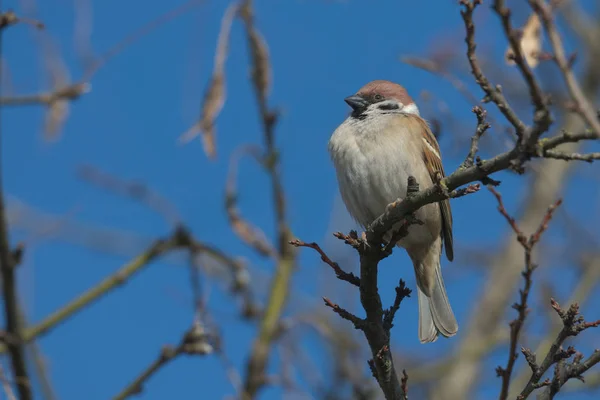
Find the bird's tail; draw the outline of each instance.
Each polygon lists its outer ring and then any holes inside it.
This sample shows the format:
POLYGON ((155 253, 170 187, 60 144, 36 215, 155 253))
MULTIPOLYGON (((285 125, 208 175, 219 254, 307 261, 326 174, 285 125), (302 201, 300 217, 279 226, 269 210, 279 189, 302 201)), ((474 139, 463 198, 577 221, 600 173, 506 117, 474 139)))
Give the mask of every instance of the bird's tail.
POLYGON ((417 279, 418 293, 419 315, 419 327, 418 332, 420 343, 427 343, 434 342, 440 334, 446 337, 454 336, 458 330, 458 325, 456 319, 449 302, 441 272, 439 252, 435 251, 435 245, 430 248, 426 257, 424 257, 424 261, 417 261, 413 259, 417 279))

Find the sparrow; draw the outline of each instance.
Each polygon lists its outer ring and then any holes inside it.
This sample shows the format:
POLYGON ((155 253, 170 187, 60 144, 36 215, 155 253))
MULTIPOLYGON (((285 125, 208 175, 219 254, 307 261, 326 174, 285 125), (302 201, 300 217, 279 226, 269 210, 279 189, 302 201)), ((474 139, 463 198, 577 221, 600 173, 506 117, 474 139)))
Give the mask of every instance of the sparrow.
MULTIPOLYGON (((417 106, 402 86, 386 80, 375 80, 365 85, 356 94, 343 99, 352 109, 351 114, 333 133, 328 143, 328 149, 335 168, 340 194, 350 215, 365 229, 379 216, 383 214, 388 204, 406 196, 409 175, 415 177, 421 189, 427 189, 444 176, 440 147, 427 122, 421 117, 417 106)), ((420 207, 415 213, 416 218, 424 223, 411 225, 406 236, 395 244, 405 249, 413 263, 417 283, 419 316, 418 336, 421 343, 435 342, 439 333, 445 337, 454 336, 458 330, 458 325, 448 299, 441 271, 442 243, 448 260, 453 261, 452 215, 449 200, 420 207)), ((385 237, 386 242, 391 239, 394 228, 385 237)))

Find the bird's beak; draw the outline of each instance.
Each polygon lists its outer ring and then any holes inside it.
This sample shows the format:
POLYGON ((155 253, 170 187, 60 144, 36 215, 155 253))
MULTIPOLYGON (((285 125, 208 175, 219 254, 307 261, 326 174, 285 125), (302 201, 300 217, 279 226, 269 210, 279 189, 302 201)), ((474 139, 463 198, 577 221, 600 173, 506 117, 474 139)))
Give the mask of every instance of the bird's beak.
POLYGON ((358 95, 353 95, 344 99, 345 102, 355 111, 360 112, 367 108, 369 104, 367 100, 366 100, 362 97, 358 95))

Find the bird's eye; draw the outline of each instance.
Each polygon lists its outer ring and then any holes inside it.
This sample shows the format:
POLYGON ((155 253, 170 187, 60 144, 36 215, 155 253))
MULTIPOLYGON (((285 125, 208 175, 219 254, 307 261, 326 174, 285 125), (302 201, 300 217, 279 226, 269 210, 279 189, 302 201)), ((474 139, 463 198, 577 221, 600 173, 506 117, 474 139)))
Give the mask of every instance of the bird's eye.
POLYGON ((383 100, 383 96, 380 94, 375 94, 374 99, 378 101, 379 101, 383 100))

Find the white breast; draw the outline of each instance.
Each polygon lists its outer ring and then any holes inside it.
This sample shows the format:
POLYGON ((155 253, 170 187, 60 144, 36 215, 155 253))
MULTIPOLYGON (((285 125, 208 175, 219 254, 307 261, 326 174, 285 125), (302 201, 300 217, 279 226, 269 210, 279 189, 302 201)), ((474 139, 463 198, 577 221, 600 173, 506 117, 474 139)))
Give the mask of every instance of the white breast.
MULTIPOLYGON (((432 184, 431 179, 421 159, 421 149, 412 141, 406 141, 407 135, 402 130, 402 125, 398 123, 399 115, 389 115, 372 119, 360 120, 349 118, 335 130, 329 142, 329 151, 335 167, 341 196, 349 212, 356 221, 364 227, 368 226, 373 220, 383 213, 388 204, 406 195, 407 179, 411 175, 416 177, 422 189, 432 184)), ((428 229, 423 226, 412 226, 410 241, 433 240, 428 229)), ((425 208, 416 213, 418 218, 429 218, 425 208)), ((436 209, 426 208, 436 214, 436 209)))

